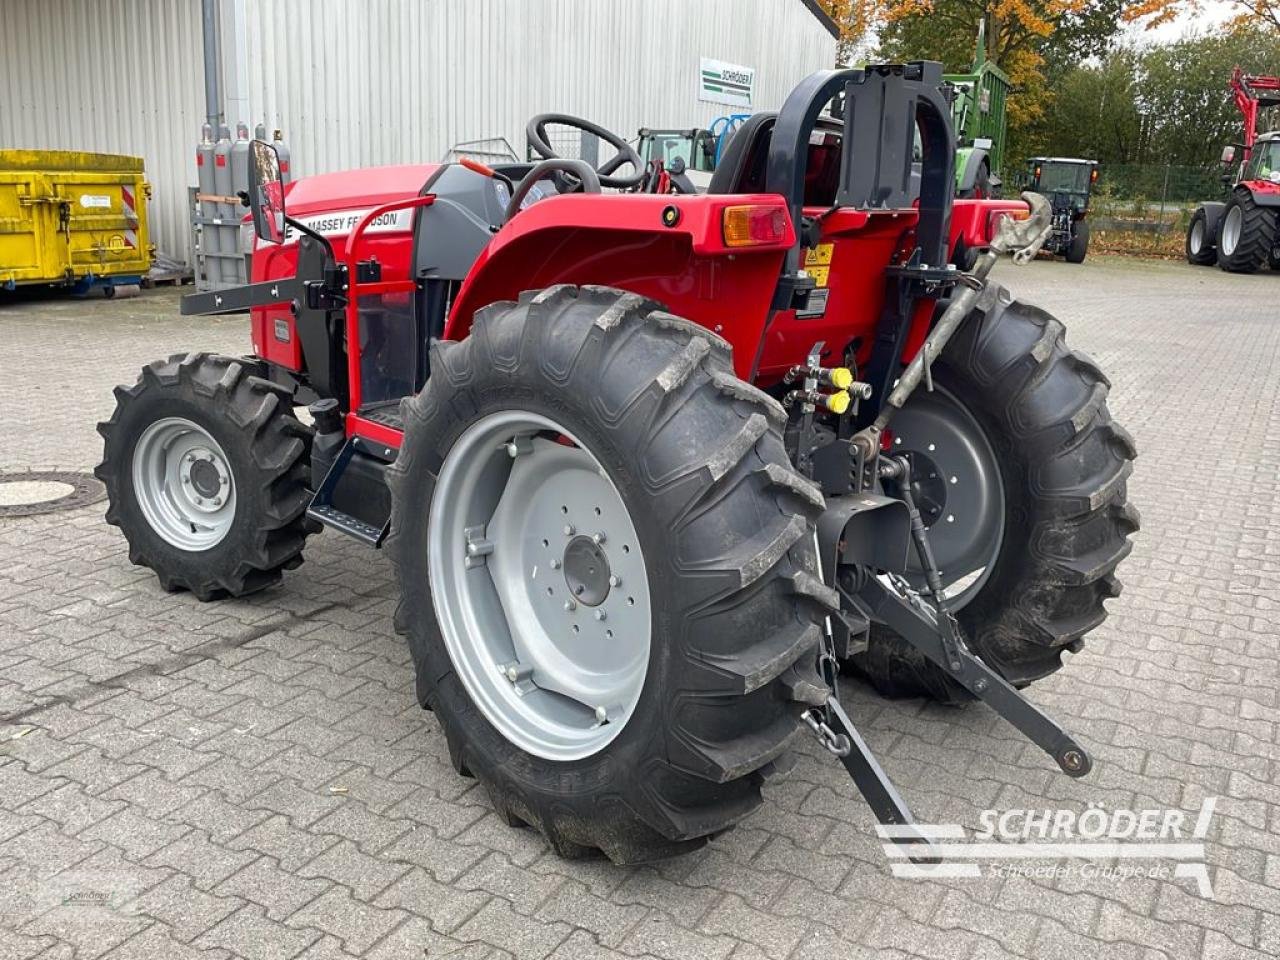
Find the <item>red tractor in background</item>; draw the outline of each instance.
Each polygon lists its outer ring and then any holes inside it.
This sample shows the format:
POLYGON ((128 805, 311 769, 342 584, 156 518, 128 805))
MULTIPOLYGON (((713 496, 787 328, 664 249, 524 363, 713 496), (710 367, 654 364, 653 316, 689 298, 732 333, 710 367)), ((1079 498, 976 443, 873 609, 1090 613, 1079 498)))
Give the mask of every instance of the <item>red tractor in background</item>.
POLYGON ((1231 194, 1225 202, 1204 202, 1194 212, 1188 228, 1185 249, 1188 262, 1199 265, 1218 264, 1222 269, 1233 272, 1253 272, 1264 264, 1280 270, 1280 130, 1257 134, 1258 112, 1262 108, 1280 105, 1280 77, 1246 75, 1237 67, 1233 70, 1231 84, 1234 100, 1244 119, 1244 138, 1241 144, 1229 145, 1223 149, 1222 161, 1224 165, 1238 164, 1235 176, 1223 175, 1231 194))
POLYGON ((1101 621, 1138 519, 1125 494, 1135 448, 1107 410, 1108 381, 1090 360, 1066 347, 1062 323, 985 279, 1002 253, 1028 260, 1050 231, 1045 199, 953 202, 955 138, 936 62, 818 72, 796 87, 779 112, 753 115, 731 137, 706 193, 689 192, 610 131, 565 115, 534 117, 527 132, 541 161, 488 167, 468 160, 307 177, 282 187, 272 147, 254 144, 250 201, 258 237, 250 286, 184 298, 184 314, 252 310, 253 356, 234 358, 192 352, 149 364, 102 425, 109 520, 125 532, 132 561, 154 569, 163 587, 211 600, 255 592, 301 563, 305 539, 324 525, 391 554, 401 594, 395 624, 409 639, 420 704, 436 713, 458 773, 480 778, 502 817, 537 828, 562 855, 600 851, 622 863, 680 853, 735 824, 759 803, 761 783, 788 766, 788 747, 809 732, 843 762, 877 817, 910 843, 912 815, 847 717, 836 692, 843 667, 890 695, 984 700, 1075 777, 1091 769, 1087 751, 1019 690, 1055 670, 1101 621), (618 152, 597 168, 555 154, 545 130, 552 121, 595 134, 618 152), (967 273, 948 262, 959 240, 980 253, 967 273))

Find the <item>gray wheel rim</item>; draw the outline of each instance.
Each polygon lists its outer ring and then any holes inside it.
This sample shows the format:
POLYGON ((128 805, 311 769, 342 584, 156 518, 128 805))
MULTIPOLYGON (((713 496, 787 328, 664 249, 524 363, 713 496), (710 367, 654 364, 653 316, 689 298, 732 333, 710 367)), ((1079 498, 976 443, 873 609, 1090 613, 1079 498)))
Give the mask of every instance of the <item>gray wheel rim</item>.
POLYGON ((1204 222, 1198 219, 1192 226, 1189 242, 1189 246, 1193 255, 1198 255, 1201 251, 1203 245, 1204 233, 1204 222))
MULTIPOLYGON (((936 384, 932 393, 919 389, 893 419, 894 455, 906 454, 912 462, 915 497, 929 531, 930 541, 952 609, 957 611, 973 599, 989 579, 1004 540, 1005 496, 998 460, 979 422, 952 393, 936 384)), ((923 572, 913 554, 907 577, 918 587, 924 586, 923 572)))
POLYGON ((236 504, 235 481, 224 451, 214 438, 202 427, 187 419, 174 417, 155 421, 143 431, 134 447, 131 475, 135 497, 142 514, 153 531, 169 544, 183 551, 198 552, 210 549, 227 537, 234 521, 236 504))
POLYGON ((634 711, 645 684, 651 641, 651 607, 647 571, 634 522, 614 483, 594 455, 563 426, 540 414, 511 409, 487 416, 465 430, 441 466, 430 509, 429 578, 437 620, 449 657, 469 695, 492 725, 510 742, 530 754, 556 761, 577 760, 598 753, 620 733, 634 711))
POLYGON ((1242 229, 1243 214, 1240 206, 1233 206, 1227 213, 1223 223, 1221 245, 1223 253, 1228 256, 1233 254, 1239 242, 1242 229))

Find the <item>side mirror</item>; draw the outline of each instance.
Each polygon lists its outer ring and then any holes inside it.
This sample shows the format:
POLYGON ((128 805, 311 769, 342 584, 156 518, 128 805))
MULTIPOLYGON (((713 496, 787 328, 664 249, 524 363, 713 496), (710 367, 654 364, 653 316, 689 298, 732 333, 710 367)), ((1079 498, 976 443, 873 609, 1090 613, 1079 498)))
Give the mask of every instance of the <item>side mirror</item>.
POLYGON ((1221 156, 1221 163, 1224 165, 1229 165, 1235 163, 1236 149, 1234 145, 1228 145, 1223 148, 1221 156))
POLYGON ((259 239, 276 245, 284 241, 286 219, 284 195, 279 158, 275 145, 255 139, 250 146, 250 182, 249 199, 255 231, 259 239))

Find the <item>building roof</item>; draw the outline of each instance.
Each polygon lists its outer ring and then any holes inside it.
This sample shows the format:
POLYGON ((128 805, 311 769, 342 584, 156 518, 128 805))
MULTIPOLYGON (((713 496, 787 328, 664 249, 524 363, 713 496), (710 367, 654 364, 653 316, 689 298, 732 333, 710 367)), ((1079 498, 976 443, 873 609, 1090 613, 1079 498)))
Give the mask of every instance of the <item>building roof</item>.
POLYGON ((816 0, 800 0, 803 4, 810 12, 823 26, 832 36, 838 39, 840 34, 840 29, 838 25, 824 9, 819 4, 816 0))

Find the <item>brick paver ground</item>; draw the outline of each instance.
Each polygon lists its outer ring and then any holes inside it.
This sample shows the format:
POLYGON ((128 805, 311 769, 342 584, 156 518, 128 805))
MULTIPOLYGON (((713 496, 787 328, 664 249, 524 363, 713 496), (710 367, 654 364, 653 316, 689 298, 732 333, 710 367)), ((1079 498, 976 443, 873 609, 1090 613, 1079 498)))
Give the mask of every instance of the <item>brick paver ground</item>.
MULTIPOLYGON (((1081 736, 1097 762, 1090 778, 1072 782, 988 711, 883 702, 852 682, 843 689, 852 714, 921 818, 975 826, 979 807, 1198 807, 1206 796, 1220 797, 1207 848, 1217 899, 1202 899, 1188 880, 1106 878, 1074 872, 1060 878, 917 881, 891 878, 866 811, 839 765, 806 742, 794 773, 767 788, 765 805, 739 828, 684 859, 636 869, 557 859, 534 833, 501 824, 480 788, 452 772, 437 723, 413 704, 407 651, 390 624, 395 591, 387 560, 331 533, 310 540, 306 564, 265 595, 207 605, 162 593, 150 572, 129 565, 122 537, 102 522, 102 507, 0 522, 0 957, 313 958, 714 958, 977 957, 1260 958, 1280 953, 1280 756, 1277 706, 1280 618, 1280 335, 1275 276, 1235 277, 1176 264, 1056 263, 1000 269, 1011 286, 1067 319, 1070 341, 1095 356, 1114 381, 1112 409, 1136 437, 1141 453, 1130 489, 1145 524, 1122 574, 1127 588, 1085 650, 1032 694, 1081 736)), ((53 300, 0 304, 0 471, 91 469, 101 450, 93 424, 111 411, 111 389, 149 359, 192 348, 242 353, 249 346, 245 319, 179 319, 171 291, 125 302, 53 300)))

